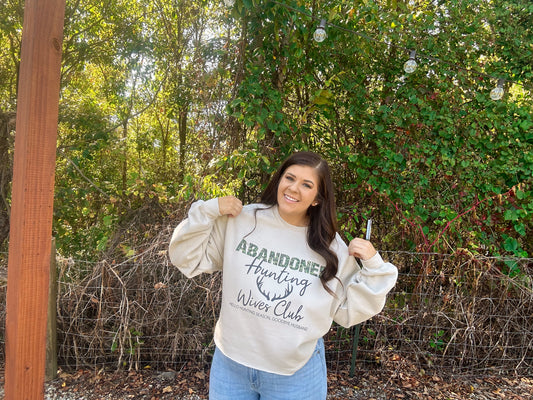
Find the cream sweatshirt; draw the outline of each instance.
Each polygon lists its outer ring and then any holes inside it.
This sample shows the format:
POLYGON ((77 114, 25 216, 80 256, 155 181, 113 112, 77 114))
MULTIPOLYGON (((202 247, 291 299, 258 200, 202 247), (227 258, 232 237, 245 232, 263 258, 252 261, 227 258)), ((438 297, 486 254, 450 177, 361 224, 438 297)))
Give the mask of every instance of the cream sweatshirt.
POLYGON ((308 228, 290 225, 280 217, 277 206, 269 208, 260 204, 247 205, 237 217, 220 216, 217 198, 206 201, 197 201, 191 206, 187 218, 175 228, 169 247, 170 260, 188 277, 222 270, 222 301, 220 315, 215 328, 214 338, 216 346, 229 358, 248 367, 283 375, 292 375, 310 359, 318 339, 327 333, 333 320, 346 328, 364 321, 379 313, 385 304, 386 296, 397 280, 397 268, 390 263, 385 263, 379 254, 364 262, 361 270, 353 256, 349 256, 347 246, 338 234, 331 245, 339 260, 338 278, 328 282, 329 288, 335 292, 334 297, 324 289, 319 278, 320 273, 325 267, 325 259, 307 246, 306 233, 308 228))

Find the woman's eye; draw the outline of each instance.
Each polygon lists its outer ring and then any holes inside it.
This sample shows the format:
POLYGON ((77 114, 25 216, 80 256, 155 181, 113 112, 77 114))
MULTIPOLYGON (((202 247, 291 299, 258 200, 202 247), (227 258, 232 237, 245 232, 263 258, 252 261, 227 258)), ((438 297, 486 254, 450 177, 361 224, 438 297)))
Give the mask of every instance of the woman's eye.
POLYGON ((311 185, 306 183, 302 185, 305 186, 303 187, 310 189, 311 189, 311 185))

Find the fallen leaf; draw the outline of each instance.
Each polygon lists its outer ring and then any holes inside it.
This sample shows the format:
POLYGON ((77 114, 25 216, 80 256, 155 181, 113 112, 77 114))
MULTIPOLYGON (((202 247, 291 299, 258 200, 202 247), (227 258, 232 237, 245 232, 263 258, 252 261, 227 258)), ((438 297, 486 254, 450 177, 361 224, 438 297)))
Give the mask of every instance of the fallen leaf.
POLYGON ((198 379, 204 380, 206 377, 205 373, 201 371, 195 373, 195 377, 200 378, 198 379))

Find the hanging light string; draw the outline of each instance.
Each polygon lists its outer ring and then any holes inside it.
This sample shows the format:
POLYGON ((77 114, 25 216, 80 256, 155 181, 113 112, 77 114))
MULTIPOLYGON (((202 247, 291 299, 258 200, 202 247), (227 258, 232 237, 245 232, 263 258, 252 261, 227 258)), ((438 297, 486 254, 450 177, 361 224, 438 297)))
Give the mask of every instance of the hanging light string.
POLYGON ((319 43, 323 41, 327 38, 326 25, 326 19, 321 19, 320 23, 318 27, 315 31, 313 36, 315 41, 319 43))
POLYGON ((409 59, 404 64, 404 71, 407 73, 412 73, 416 70, 417 66, 416 57, 416 51, 411 49, 409 59))
MULTIPOLYGON (((416 53, 416 57, 419 59, 423 58, 436 63, 444 64, 456 70, 461 70, 468 73, 493 80, 497 80, 498 84, 492 91, 496 91, 500 94, 500 87, 502 90, 506 81, 520 86, 525 89, 533 90, 529 85, 509 79, 505 79, 498 77, 453 63, 436 57, 425 54, 416 53)), ((411 54, 415 50, 403 46, 391 43, 385 43, 368 35, 355 31, 355 30, 327 22, 327 26, 359 37, 378 44, 397 48, 411 54)), ((270 1, 286 9, 305 16, 313 21, 325 21, 324 19, 312 15, 301 10, 281 2, 274 0, 270 1)), ((323 40, 327 37, 325 26, 323 27, 325 36, 323 40)), ((322 25, 322 22, 319 26, 319 30, 322 25)), ((499 98, 503 97, 503 92, 499 98)))

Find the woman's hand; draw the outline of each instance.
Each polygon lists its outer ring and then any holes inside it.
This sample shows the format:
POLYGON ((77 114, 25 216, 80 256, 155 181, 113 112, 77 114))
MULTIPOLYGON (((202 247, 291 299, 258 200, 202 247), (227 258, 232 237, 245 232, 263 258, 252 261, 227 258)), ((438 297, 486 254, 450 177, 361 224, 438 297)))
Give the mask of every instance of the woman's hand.
POLYGON ((362 260, 367 260, 373 257, 377 252, 371 242, 361 238, 356 238, 349 242, 348 248, 349 254, 353 256, 362 260))
POLYGON ((233 196, 227 196, 225 197, 219 197, 218 200, 219 211, 221 215, 226 215, 230 216, 235 217, 241 213, 243 206, 241 201, 237 198, 233 196))

